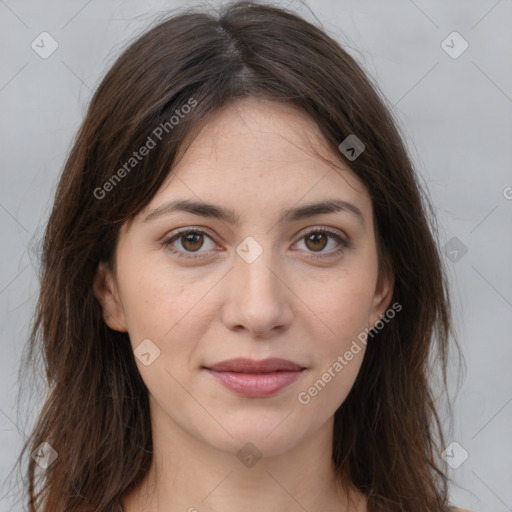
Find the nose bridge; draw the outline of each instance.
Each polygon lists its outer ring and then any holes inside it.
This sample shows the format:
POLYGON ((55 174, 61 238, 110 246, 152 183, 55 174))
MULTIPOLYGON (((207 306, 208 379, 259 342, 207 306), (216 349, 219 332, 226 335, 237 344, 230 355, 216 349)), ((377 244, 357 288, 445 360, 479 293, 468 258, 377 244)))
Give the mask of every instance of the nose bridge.
POLYGON ((269 236, 265 241, 261 236, 259 243, 254 237, 249 236, 240 243, 236 250, 237 256, 235 267, 237 271, 237 278, 243 281, 243 289, 251 295, 255 293, 262 293, 274 295, 278 292, 279 284, 279 280, 276 276, 276 270, 279 266, 275 258, 269 236))
POLYGON ((278 325, 282 326, 291 320, 291 313, 285 288, 279 276, 281 266, 273 250, 270 238, 262 236, 259 241, 252 237, 248 237, 237 246, 234 266, 228 300, 230 314, 228 315, 229 323, 233 325, 242 325, 252 332, 264 333, 271 330, 278 325))

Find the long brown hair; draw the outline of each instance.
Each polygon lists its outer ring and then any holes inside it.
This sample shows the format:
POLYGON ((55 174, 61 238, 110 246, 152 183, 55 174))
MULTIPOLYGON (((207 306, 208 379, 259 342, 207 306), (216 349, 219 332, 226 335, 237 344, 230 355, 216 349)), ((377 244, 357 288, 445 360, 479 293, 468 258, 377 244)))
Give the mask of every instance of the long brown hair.
POLYGON ((120 497, 143 479, 152 463, 152 446, 148 392, 136 366, 128 335, 110 330, 103 320, 101 308, 91 286, 99 261, 112 262, 120 227, 148 205, 197 129, 216 110, 240 97, 256 96, 297 105, 317 123, 328 144, 365 184, 372 198, 381 261, 394 276, 393 302, 399 303, 404 309, 369 341, 362 366, 349 395, 336 412, 332 456, 340 481, 348 481, 368 497, 369 512, 439 512, 447 510, 447 469, 439 455, 445 443, 431 380, 431 368, 439 369, 445 386, 451 326, 446 279, 437 245, 437 234, 431 206, 420 186, 393 115, 377 88, 339 43, 311 22, 286 9, 249 2, 237 2, 212 13, 194 8, 173 15, 155 25, 126 49, 110 69, 94 94, 64 167, 44 237, 41 265, 40 294, 24 367, 34 369, 39 356, 44 366, 47 391, 37 422, 23 450, 27 457, 28 510, 50 512, 121 511, 120 497), (46 441, 59 457, 42 472, 30 454, 46 441), (349 159, 337 148, 351 133, 363 142, 366 148, 355 160, 349 159), (148 143, 148 136, 156 143, 142 160, 132 161, 133 153, 148 143))

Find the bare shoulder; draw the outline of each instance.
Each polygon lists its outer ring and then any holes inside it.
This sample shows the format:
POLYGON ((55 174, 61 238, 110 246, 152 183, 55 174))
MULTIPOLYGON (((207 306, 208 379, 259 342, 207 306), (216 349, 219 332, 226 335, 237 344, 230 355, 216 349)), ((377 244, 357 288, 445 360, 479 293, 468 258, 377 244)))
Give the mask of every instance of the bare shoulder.
POLYGON ((454 512, 473 512, 467 509, 463 509, 459 508, 451 507, 451 511, 454 512))

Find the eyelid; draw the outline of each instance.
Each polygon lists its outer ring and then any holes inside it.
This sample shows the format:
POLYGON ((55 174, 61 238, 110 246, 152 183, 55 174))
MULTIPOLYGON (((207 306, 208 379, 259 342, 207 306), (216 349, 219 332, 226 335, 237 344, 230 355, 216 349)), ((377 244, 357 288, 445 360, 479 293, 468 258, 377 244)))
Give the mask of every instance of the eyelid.
POLYGON ((311 233, 324 232, 330 235, 336 235, 343 239, 348 240, 348 236, 344 232, 338 228, 329 227, 329 226, 318 225, 316 226, 308 227, 303 230, 298 232, 296 236, 300 235, 299 239, 304 237, 311 233))

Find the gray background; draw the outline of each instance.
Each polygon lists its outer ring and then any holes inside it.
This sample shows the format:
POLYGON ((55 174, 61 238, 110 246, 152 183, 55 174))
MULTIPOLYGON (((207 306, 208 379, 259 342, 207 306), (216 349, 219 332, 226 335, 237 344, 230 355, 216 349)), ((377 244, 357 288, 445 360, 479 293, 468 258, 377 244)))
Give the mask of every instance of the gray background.
MULTIPOLYGON (((442 245, 456 236, 444 258, 450 276, 457 328, 468 371, 455 402, 455 428, 448 442, 457 441, 470 455, 453 473, 452 503, 475 511, 512 512, 512 388, 511 383, 512 333, 512 241, 511 232, 512 200, 512 0, 451 1, 399 0, 348 1, 320 0, 306 2, 333 37, 337 38, 377 82, 398 119, 412 157, 431 194, 440 221, 442 245), (450 57, 440 44, 455 30, 469 43, 468 49, 457 58, 450 57)), ((20 510, 12 495, 16 490, 16 473, 9 476, 29 426, 17 411, 17 372, 37 291, 37 263, 31 246, 41 234, 59 174, 93 91, 121 49, 154 20, 156 13, 179 6, 179 2, 149 1, 31 1, 0 0, 0 34, 3 57, 0 75, 1 139, 2 143, 0 207, 1 241, 0 298, 1 309, 0 480, 5 482, 1 490, 0 511, 20 510), (42 59, 30 46, 42 31, 48 31, 60 46, 48 59, 42 59)), ((307 7, 296 1, 290 5, 307 18, 312 19, 307 7)), ((454 52, 462 42, 447 40, 454 52)))

